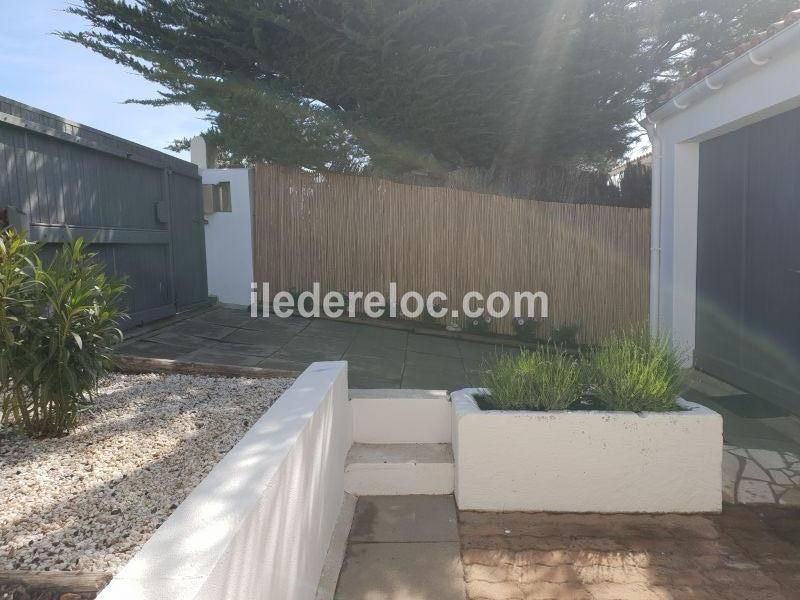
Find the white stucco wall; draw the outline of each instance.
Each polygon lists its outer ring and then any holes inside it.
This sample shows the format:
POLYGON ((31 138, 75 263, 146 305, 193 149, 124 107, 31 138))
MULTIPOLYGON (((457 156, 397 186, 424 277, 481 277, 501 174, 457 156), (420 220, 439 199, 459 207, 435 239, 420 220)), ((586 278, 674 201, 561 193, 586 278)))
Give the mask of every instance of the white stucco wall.
POLYGON ((800 106, 800 43, 797 47, 740 78, 726 83, 723 88, 656 124, 656 130, 662 145, 660 191, 661 195, 660 268, 657 324, 662 331, 669 332, 677 343, 690 350, 694 348, 695 330, 697 235, 699 161, 699 143, 800 106))
POLYGON ((206 216, 205 235, 209 294, 217 296, 222 303, 238 305, 249 305, 251 286, 253 278, 252 212, 249 175, 248 169, 206 169, 201 171, 203 184, 213 184, 229 181, 231 185, 231 199, 232 211, 216 213, 206 216))
POLYGON ((480 390, 464 390, 452 393, 453 413, 453 448, 455 459, 455 498, 461 510, 516 511, 669 513, 720 512, 722 505, 721 477, 722 457, 722 419, 720 415, 699 405, 681 401, 684 411, 667 413, 646 413, 583 411, 530 412, 524 411, 481 411, 472 396, 480 390))
POLYGON ((97 598, 101 600, 256 600, 272 599, 313 600, 344 495, 345 458, 352 443, 352 420, 348 398, 347 367, 345 362, 313 363, 198 486, 97 598))
POLYGON ((353 417, 355 443, 376 444, 442 444, 451 442, 451 405, 446 391, 432 390, 352 390, 350 394, 353 417))

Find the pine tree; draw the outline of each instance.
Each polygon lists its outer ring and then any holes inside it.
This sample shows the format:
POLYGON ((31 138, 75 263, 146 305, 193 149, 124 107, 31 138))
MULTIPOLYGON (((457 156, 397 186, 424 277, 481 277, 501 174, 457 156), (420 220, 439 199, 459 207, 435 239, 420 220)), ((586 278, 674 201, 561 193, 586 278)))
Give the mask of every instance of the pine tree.
POLYGON ((339 171, 368 169, 383 174, 423 173, 434 176, 458 169, 478 169, 497 178, 546 165, 602 166, 621 158, 636 133, 635 116, 673 80, 796 5, 796 0, 363 0, 84 0, 69 11, 84 17, 90 26, 86 31, 60 34, 136 71, 165 89, 161 97, 144 101, 154 105, 184 103, 211 113, 211 134, 232 163, 262 160, 339 171))

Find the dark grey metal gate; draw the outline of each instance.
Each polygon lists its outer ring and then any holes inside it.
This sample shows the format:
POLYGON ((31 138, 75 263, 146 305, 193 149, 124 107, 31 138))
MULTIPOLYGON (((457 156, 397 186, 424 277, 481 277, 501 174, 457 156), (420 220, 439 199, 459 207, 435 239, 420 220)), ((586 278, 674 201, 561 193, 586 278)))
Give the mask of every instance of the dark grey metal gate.
POLYGON ((800 411, 800 109, 796 109, 700 144, 700 173, 698 239, 697 308, 695 362, 697 367, 742 388, 765 397, 793 411, 800 411))
POLYGON ((0 208, 12 206, 15 216, 28 231, 30 239, 53 243, 65 241, 71 236, 82 236, 91 241, 110 272, 127 275, 129 287, 127 298, 130 325, 161 318, 208 299, 205 254, 201 182, 196 165, 177 158, 27 106, 0 96, 0 208))

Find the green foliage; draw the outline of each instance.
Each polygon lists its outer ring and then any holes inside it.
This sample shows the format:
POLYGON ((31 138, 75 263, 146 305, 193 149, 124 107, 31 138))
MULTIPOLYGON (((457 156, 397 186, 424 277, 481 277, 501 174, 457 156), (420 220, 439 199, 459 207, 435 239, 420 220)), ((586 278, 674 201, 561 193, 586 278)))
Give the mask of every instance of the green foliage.
POLYGON ((658 337, 652 339, 646 331, 637 331, 612 337, 603 347, 593 354, 591 366, 593 386, 592 392, 609 410, 630 411, 672 411, 678 409, 676 401, 684 386, 684 374, 681 353, 674 350, 667 339, 658 337))
POLYGON ((518 355, 502 355, 497 358, 492 366, 483 375, 483 386, 489 388, 491 396, 488 400, 495 409, 504 410, 534 410, 538 411, 565 410, 581 399, 584 389, 584 368, 579 358, 568 354, 551 346, 533 352, 523 351, 518 355))
POLYGON ((80 408, 89 403, 98 381, 110 367, 109 353, 112 345, 122 339, 116 323, 124 316, 117 306, 125 286, 119 279, 108 278, 80 238, 58 249, 51 263, 44 264, 38 255, 39 246, 28 242, 11 229, 0 234, 0 334, 4 343, 0 352, 0 396, 2 400, 2 423, 12 425, 32 436, 41 437, 64 435, 75 427, 80 408))
POLYGON ((60 34, 141 74, 164 88, 161 98, 144 101, 153 105, 186 104, 210 113, 212 135, 229 163, 266 161, 339 171, 368 169, 386 175, 421 173, 438 177, 457 169, 479 169, 495 182, 540 165, 602 166, 621 157, 638 131, 634 124, 646 103, 687 72, 735 46, 739 41, 796 7, 796 0, 511 0, 496 3, 483 0, 189 0, 82 0, 68 10, 87 20, 87 30, 60 34))
POLYGON ((651 166, 637 163, 629 163, 624 170, 620 183, 620 205, 630 207, 649 207, 651 203, 652 185, 652 171, 651 166))
POLYGON ((577 346, 577 337, 581 326, 577 323, 563 323, 563 324, 552 329, 548 340, 553 344, 559 347, 573 347, 577 346))

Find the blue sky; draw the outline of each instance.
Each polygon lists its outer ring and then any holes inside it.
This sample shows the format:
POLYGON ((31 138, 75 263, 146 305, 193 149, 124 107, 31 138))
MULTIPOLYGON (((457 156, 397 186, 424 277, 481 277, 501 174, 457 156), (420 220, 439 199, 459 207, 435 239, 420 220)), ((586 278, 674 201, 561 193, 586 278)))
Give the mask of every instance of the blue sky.
MULTIPOLYGON (((79 30, 84 28, 82 19, 62 12, 70 0, 0 0, 0 94, 78 122, 160 150, 174 139, 196 135, 207 127, 200 114, 185 106, 156 108, 121 103, 128 98, 153 98, 158 87, 126 69, 78 45, 64 41, 51 34, 58 30, 79 30)), ((181 153, 184 159, 189 153, 181 153)))

